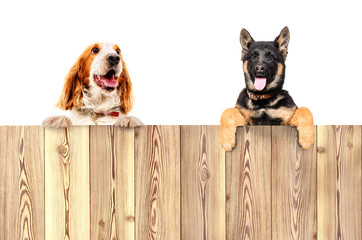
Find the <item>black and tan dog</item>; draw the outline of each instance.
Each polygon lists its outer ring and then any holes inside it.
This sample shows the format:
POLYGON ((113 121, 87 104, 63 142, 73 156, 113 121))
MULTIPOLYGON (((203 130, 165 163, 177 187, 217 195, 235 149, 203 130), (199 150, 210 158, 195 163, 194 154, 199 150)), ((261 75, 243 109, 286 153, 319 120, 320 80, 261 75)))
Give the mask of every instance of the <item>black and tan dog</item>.
POLYGON ((221 116, 221 129, 220 135, 222 147, 229 152, 235 145, 235 134, 237 126, 254 125, 285 125, 296 126, 299 133, 299 143, 303 149, 307 149, 312 145, 314 138, 313 116, 309 110, 304 107, 298 108, 291 97, 288 92, 282 89, 284 83, 285 73, 285 63, 290 36, 288 27, 285 27, 274 41, 254 41, 247 30, 242 29, 240 36, 240 40, 242 47, 242 57, 246 88, 242 90, 237 100, 235 108, 226 109, 221 116))

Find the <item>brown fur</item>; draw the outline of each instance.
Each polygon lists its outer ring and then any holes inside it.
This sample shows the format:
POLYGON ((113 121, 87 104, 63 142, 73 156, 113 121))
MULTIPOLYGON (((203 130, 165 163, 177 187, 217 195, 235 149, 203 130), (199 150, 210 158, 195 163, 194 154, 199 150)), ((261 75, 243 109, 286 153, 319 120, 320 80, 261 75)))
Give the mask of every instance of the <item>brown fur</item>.
POLYGON ((93 44, 85 49, 84 51, 70 70, 65 79, 65 83, 63 88, 62 93, 57 105, 61 110, 69 110, 76 106, 77 108, 81 106, 81 101, 83 97, 82 92, 82 86, 87 86, 89 83, 89 73, 94 56, 90 51, 95 47, 99 47, 99 44, 93 44))
MULTIPOLYGON (((302 107, 298 109, 294 108, 282 108, 276 109, 270 109, 266 110, 268 114, 274 117, 283 119, 283 125, 288 126, 288 125, 297 127, 299 134, 299 143, 302 148, 306 150, 313 144, 314 139, 315 135, 314 128, 314 123, 312 114, 308 108, 302 107)), ((220 139, 223 147, 225 151, 231 151, 235 144, 235 138, 236 128, 239 126, 252 125, 251 118, 256 116, 255 112, 240 107, 238 108, 232 108, 226 109, 223 113, 221 117, 220 124, 220 139)))
MULTIPOLYGON (((69 110, 73 108, 77 108, 81 107, 83 95, 82 91, 82 87, 87 87, 89 83, 89 74, 93 59, 95 55, 91 52, 94 47, 101 49, 99 44, 96 43, 87 47, 70 70, 65 79, 65 83, 63 88, 62 93, 57 105, 61 110, 69 110)), ((123 114, 128 114, 132 108, 134 100, 133 101, 132 85, 128 71, 128 70, 124 61, 122 55, 120 55, 122 63, 123 69, 118 79, 119 84, 118 89, 120 93, 121 106, 121 110, 123 114)), ((115 50, 120 49, 116 44, 114 47, 115 50)))
POLYGON ((220 122, 221 122, 220 127, 220 138, 222 143, 228 143, 224 145, 223 146, 226 151, 231 151, 231 150, 235 145, 235 138, 236 128, 239 126, 245 126, 247 123, 245 119, 238 109, 236 108, 230 108, 225 110, 222 114, 220 122))
POLYGON ((118 79, 119 84, 119 88, 121 88, 120 94, 121 104, 121 110, 124 114, 128 114, 132 108, 134 100, 132 90, 132 83, 129 75, 128 70, 124 61, 122 55, 120 55, 122 63, 123 69, 121 74, 118 79))
POLYGON ((300 107, 302 108, 297 109, 294 114, 290 122, 290 126, 296 126, 299 133, 299 143, 303 149, 308 149, 312 144, 314 140, 315 134, 314 129, 314 125, 313 116, 309 109, 304 107, 300 107))

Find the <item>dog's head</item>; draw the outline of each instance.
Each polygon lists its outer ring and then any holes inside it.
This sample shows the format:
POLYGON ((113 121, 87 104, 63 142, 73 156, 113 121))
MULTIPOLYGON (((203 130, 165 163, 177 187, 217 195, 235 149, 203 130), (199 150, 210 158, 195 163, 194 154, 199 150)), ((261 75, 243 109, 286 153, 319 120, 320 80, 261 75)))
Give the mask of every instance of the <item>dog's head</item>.
POLYGON ((274 41, 254 41, 254 40, 246 29, 242 29, 240 36, 240 40, 242 47, 242 55, 243 67, 247 89, 251 92, 264 93, 270 92, 282 89, 284 81, 285 67, 285 62, 288 51, 287 50, 290 36, 288 27, 284 27, 279 36, 278 35, 274 41))
POLYGON ((121 105, 121 109, 123 113, 128 113, 131 109, 133 100, 132 91, 132 86, 128 72, 128 71, 122 57, 120 48, 115 44, 107 42, 102 43, 96 43, 87 47, 70 70, 65 80, 65 84, 58 105, 63 110, 69 110, 75 107, 80 107, 83 96, 83 90, 85 89, 94 94, 101 94, 105 96, 115 94, 119 94, 121 105))

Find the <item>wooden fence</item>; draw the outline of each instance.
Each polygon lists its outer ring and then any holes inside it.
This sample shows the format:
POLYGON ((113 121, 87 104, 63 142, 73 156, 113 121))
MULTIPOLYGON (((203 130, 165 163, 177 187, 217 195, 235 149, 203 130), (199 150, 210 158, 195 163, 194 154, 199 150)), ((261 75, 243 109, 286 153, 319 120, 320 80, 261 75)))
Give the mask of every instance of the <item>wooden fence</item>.
POLYGON ((291 127, 242 127, 238 129, 236 149, 226 154, 219 145, 219 126, 147 126, 134 129, 127 129, 109 126, 82 126, 60 129, 48 129, 32 126, 2 126, 0 130, 0 240, 33 239, 70 240, 74 239, 137 240, 155 239, 166 240, 228 240, 251 239, 296 240, 327 239, 362 240, 362 222, 362 142, 362 126, 317 126, 315 144, 305 152, 297 145, 297 131, 291 127))

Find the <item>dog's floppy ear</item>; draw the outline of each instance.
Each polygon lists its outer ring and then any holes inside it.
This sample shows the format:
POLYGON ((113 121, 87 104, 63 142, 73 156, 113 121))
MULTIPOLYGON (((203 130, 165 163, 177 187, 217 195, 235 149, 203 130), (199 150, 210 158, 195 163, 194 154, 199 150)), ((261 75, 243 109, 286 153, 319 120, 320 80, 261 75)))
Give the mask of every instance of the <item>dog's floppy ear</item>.
POLYGON ((290 38, 290 35, 288 27, 284 27, 279 35, 274 41, 277 47, 277 48, 282 56, 284 60, 285 61, 288 51, 288 46, 290 38))
POLYGON ((81 105, 81 101, 83 96, 82 91, 82 87, 84 79, 87 76, 84 76, 85 64, 85 59, 81 55, 76 62, 72 67, 67 75, 65 79, 65 83, 63 88, 61 96, 56 106, 63 110, 69 110, 73 108, 74 107, 78 107, 81 105))
POLYGON ((129 113, 133 106, 134 99, 133 98, 132 85, 128 71, 128 70, 122 56, 121 57, 121 58, 123 69, 118 79, 120 90, 121 110, 122 113, 127 114, 129 113))

